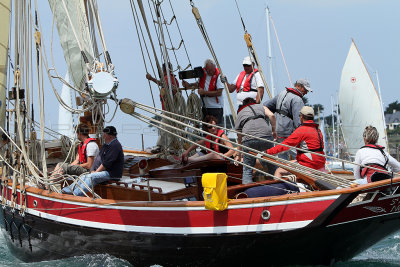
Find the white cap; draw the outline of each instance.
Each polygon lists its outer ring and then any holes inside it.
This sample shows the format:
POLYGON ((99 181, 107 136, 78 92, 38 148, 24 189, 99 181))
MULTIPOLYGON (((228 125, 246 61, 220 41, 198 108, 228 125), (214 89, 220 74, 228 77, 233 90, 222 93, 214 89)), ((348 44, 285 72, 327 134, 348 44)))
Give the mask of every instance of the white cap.
POLYGON ((249 56, 248 56, 244 58, 242 64, 245 65, 252 65, 253 62, 252 61, 249 56))
POLYGON ((311 117, 314 117, 314 111, 312 107, 308 106, 303 106, 300 112, 303 115, 311 117))

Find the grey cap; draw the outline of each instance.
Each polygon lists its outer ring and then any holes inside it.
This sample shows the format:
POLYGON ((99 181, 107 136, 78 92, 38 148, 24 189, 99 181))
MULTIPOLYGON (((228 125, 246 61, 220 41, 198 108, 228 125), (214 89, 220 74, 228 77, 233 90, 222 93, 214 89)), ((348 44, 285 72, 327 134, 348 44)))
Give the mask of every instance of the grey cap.
POLYGON ((300 79, 296 81, 296 84, 301 84, 307 91, 312 92, 312 89, 310 87, 310 83, 305 79, 300 79))
POLYGON ((314 111, 312 107, 308 106, 303 106, 301 110, 300 111, 301 114, 305 116, 312 117, 314 117, 314 111))

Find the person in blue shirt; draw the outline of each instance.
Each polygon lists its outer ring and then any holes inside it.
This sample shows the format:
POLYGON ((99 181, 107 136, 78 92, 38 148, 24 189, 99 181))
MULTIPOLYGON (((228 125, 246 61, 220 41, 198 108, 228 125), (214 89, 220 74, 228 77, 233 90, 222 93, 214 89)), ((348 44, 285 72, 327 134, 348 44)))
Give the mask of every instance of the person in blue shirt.
POLYGON ((76 185, 67 186, 62 189, 62 193, 73 194, 77 196, 82 196, 84 195, 83 191, 88 192, 87 188, 82 184, 82 181, 90 188, 92 188, 96 185, 103 182, 113 179, 118 179, 122 177, 124 158, 123 150, 121 145, 117 138, 117 132, 115 126, 108 126, 103 129, 103 133, 104 143, 101 148, 99 153, 95 159, 93 164, 91 170, 90 174, 85 175, 81 177, 81 181, 78 181, 76 185))

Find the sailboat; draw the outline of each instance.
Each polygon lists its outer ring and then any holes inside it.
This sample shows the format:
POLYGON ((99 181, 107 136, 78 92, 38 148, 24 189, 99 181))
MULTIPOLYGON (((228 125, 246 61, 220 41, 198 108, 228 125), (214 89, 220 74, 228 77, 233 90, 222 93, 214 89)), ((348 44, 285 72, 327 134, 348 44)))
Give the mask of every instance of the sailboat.
MULTIPOLYGON (((2 78, 2 88, 11 91, 7 104, 15 109, 9 120, 17 120, 13 127, 1 126, 1 131, 8 135, 10 153, 1 155, 2 160, 0 225, 8 247, 20 259, 27 262, 50 260, 88 254, 109 254, 126 260, 137 266, 148 266, 154 264, 165 266, 222 265, 258 265, 262 254, 270 265, 299 264, 330 264, 351 258, 398 229, 400 195, 398 191, 400 184, 400 177, 363 185, 353 186, 345 179, 294 164, 261 152, 256 156, 261 160, 267 160, 292 172, 297 182, 302 184, 303 192, 289 190, 280 195, 257 197, 246 197, 246 190, 260 186, 274 187, 281 183, 293 183, 293 178, 275 179, 242 185, 240 169, 229 159, 214 160, 183 165, 173 164, 162 158, 127 158, 123 177, 117 181, 110 181, 87 189, 85 197, 61 193, 59 188, 64 182, 77 183, 79 176, 60 177, 62 181, 49 178, 53 166, 47 162, 49 158, 63 162, 67 156, 54 149, 46 149, 44 104, 39 101, 40 121, 35 122, 32 109, 20 109, 30 106, 31 91, 38 94, 44 93, 40 83, 32 90, 22 90, 20 80, 30 82, 31 75, 42 77, 41 66, 46 65, 45 50, 42 45, 40 23, 30 24, 30 18, 40 17, 38 10, 31 10, 30 1, 17 1, 12 13, 10 1, 2 0, 0 7, 2 25, 8 25, 11 14, 17 23, 14 38, 28 47, 31 40, 20 29, 33 29, 36 38, 32 49, 20 50, 13 53, 18 62, 11 82, 14 88, 8 88, 2 78), (25 71, 32 58, 39 61, 37 73, 25 71), (144 178, 144 182, 138 183, 137 177, 144 178), (215 194, 222 198, 216 202, 215 194)), ((98 136, 104 124, 103 104, 109 101, 116 102, 123 113, 115 113, 125 119, 139 119, 157 126, 151 117, 143 115, 142 111, 152 112, 177 125, 191 126, 180 120, 183 116, 166 110, 162 111, 117 95, 118 84, 97 11, 96 1, 61 1, 49 0, 72 82, 62 81, 81 94, 83 101, 79 107, 71 107, 61 99, 57 98, 64 108, 80 115, 79 120, 92 126, 93 134, 98 136), (103 53, 97 51, 92 32, 95 28, 100 32, 103 53)), ((1 32, 0 63, 7 65, 10 32, 1 32)), ((158 129, 172 133, 188 131, 171 125, 158 129)), ((176 134, 177 139, 192 142, 183 135, 176 134)), ((3 75, 8 68, 0 68, 3 75)), ((185 120, 195 120, 185 116, 185 120)), ((72 147, 63 147, 68 151, 72 147)))
POLYGON ((362 137, 363 132, 366 126, 371 125, 378 129, 379 137, 377 144, 387 148, 388 146, 388 139, 386 133, 381 99, 379 94, 375 87, 370 75, 356 45, 353 39, 343 68, 340 82, 339 103, 343 132, 349 153, 354 155, 364 144, 362 137))

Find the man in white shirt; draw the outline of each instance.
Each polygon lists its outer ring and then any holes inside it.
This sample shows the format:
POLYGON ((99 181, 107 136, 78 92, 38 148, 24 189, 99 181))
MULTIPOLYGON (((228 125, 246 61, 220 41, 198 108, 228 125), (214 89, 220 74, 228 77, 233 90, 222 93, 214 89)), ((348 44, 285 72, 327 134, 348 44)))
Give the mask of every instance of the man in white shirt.
POLYGON ((212 59, 207 59, 204 64, 204 69, 203 67, 204 75, 199 80, 199 82, 191 84, 185 81, 181 82, 185 88, 193 87, 194 86, 198 88, 198 93, 202 100, 202 106, 203 118, 207 115, 211 115, 217 118, 218 122, 218 125, 222 125, 223 117, 223 106, 224 106, 222 93, 224 86, 221 80, 220 74, 218 69, 215 63, 212 59))
POLYGON ((89 138, 89 127, 85 124, 80 124, 77 128, 77 137, 81 142, 79 145, 79 149, 75 159, 71 164, 63 163, 65 164, 57 164, 52 176, 63 174, 78 175, 78 176, 89 171, 93 164, 95 158, 99 152, 99 148, 96 142, 96 138, 89 138))
POLYGON ((264 91, 264 85, 260 74, 257 69, 254 68, 254 63, 248 55, 242 62, 244 70, 236 77, 232 84, 228 84, 230 94, 236 90, 237 94, 237 101, 238 109, 242 108, 243 100, 249 97, 255 99, 257 104, 261 103, 263 97, 264 91))

